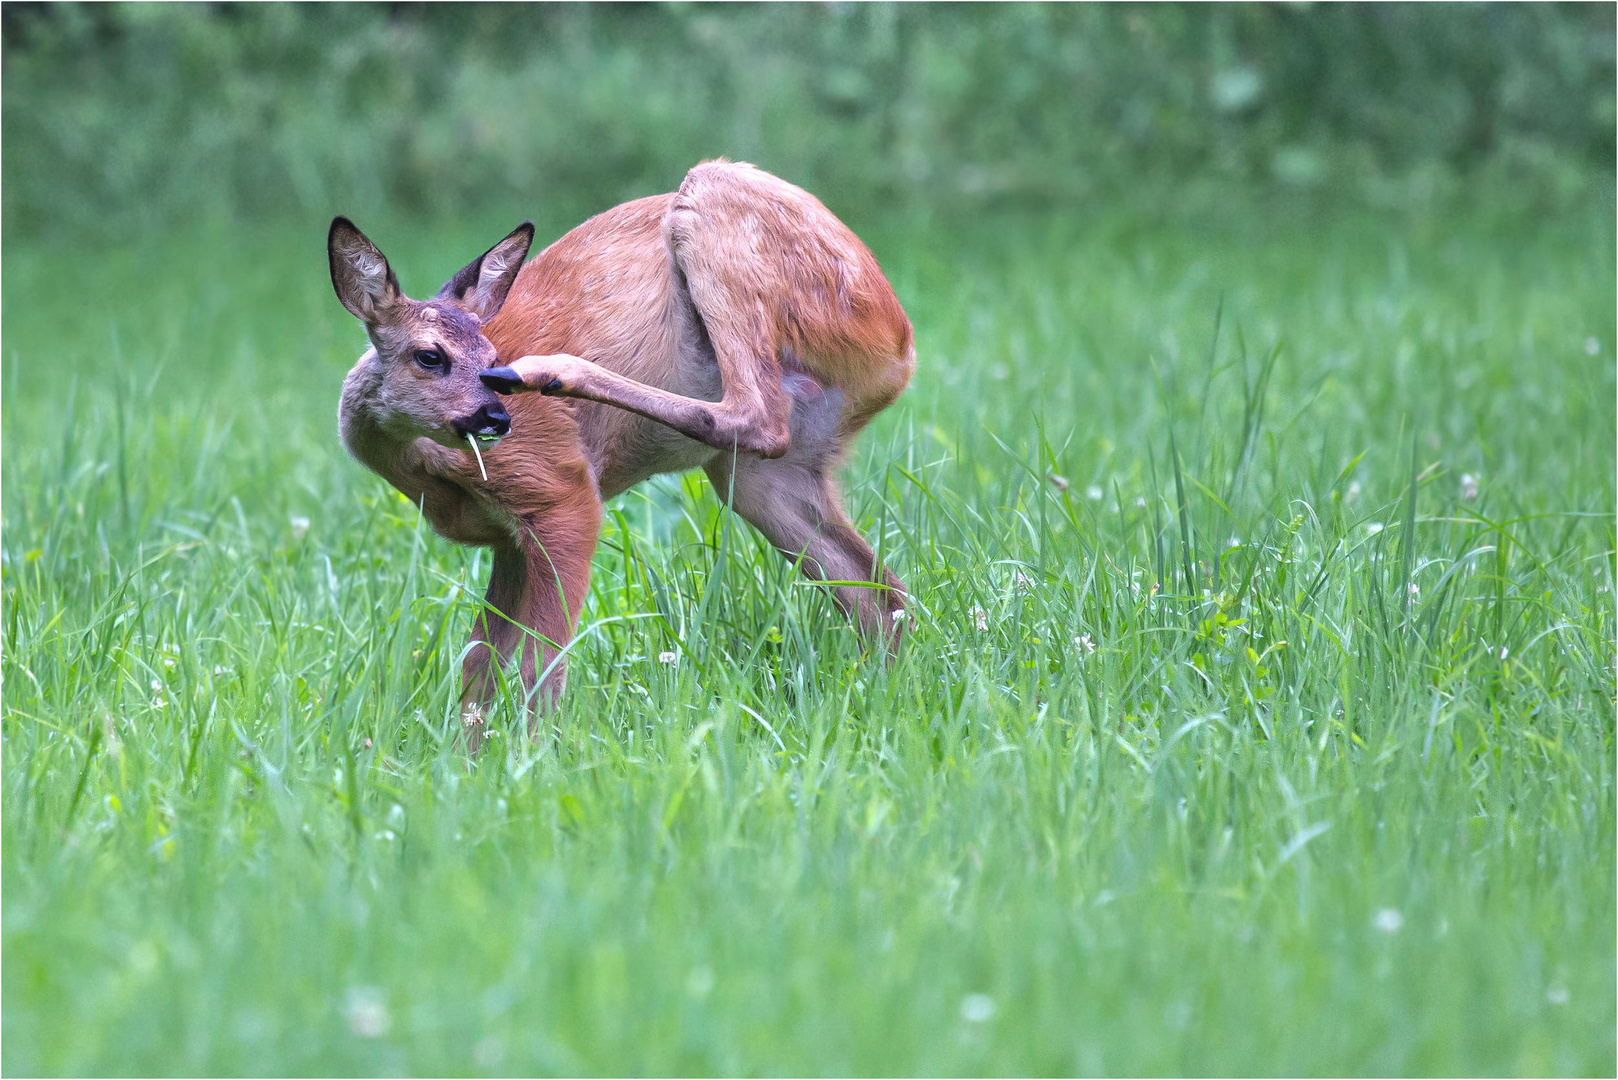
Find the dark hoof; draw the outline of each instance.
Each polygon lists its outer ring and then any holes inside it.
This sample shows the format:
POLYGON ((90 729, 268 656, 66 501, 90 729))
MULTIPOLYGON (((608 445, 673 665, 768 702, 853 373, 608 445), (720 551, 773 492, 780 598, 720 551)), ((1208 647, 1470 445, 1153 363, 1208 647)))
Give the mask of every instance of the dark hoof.
POLYGON ((541 392, 545 394, 554 394, 560 391, 564 385, 561 379, 553 379, 542 388, 541 392))
POLYGON ((511 394, 523 389, 525 384, 513 369, 508 366, 499 366, 483 371, 479 376, 484 385, 498 393, 511 394))

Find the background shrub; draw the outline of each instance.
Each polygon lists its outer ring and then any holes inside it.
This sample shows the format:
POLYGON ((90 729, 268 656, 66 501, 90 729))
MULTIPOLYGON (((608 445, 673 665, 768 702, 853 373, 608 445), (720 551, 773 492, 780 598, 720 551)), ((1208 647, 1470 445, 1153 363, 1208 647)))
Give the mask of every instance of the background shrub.
POLYGON ((4 10, 4 227, 28 231, 163 223, 199 213, 453 212, 544 203, 584 208, 667 188, 698 158, 725 154, 773 168, 838 203, 979 204, 987 200, 1040 203, 1194 177, 1339 191, 1386 202, 1439 197, 1477 170, 1502 171, 1527 199, 1565 191, 1614 166, 1614 8, 1610 5, 799 5, 735 6, 158 4, 144 5, 7 4, 4 10))

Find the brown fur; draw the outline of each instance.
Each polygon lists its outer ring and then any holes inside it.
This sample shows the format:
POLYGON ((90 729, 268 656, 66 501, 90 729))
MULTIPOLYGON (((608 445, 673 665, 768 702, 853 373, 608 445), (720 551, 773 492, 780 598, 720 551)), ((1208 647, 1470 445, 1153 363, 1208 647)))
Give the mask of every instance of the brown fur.
POLYGON ((495 682, 491 662, 521 648, 520 671, 526 688, 547 665, 541 700, 553 702, 564 681, 557 651, 571 637, 587 582, 604 500, 657 473, 704 466, 722 498, 811 576, 836 581, 871 581, 876 587, 834 586, 836 600, 866 632, 890 646, 898 634, 904 591, 846 519, 833 474, 853 436, 904 389, 915 366, 911 326, 874 258, 859 239, 808 193, 749 165, 719 161, 693 168, 677 193, 640 199, 611 209, 568 232, 510 277, 514 250, 527 247, 521 228, 456 276, 434 302, 404 300, 379 254, 333 227, 333 281, 346 305, 367 323, 374 345, 346 381, 340 415, 344 439, 355 456, 419 504, 436 531, 452 540, 495 548, 486 604, 463 668, 465 711, 474 748, 495 682), (469 374, 509 390, 510 434, 483 453, 486 481, 469 449, 456 448, 453 422, 490 404, 469 374), (408 359, 427 337, 453 354, 450 374, 433 376, 408 359))

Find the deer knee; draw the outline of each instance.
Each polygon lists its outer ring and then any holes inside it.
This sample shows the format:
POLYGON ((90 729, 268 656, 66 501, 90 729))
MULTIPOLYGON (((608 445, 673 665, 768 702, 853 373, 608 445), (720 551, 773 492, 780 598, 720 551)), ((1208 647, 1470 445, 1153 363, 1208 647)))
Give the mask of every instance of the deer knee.
POLYGON ((756 431, 752 446, 748 447, 749 451, 762 458, 773 459, 782 457, 790 450, 791 440, 789 431, 784 425, 778 428, 760 429, 756 431))
POLYGON ((791 447, 791 431, 785 411, 779 416, 766 413, 761 416, 749 416, 732 419, 727 423, 717 423, 713 438, 707 440, 710 445, 723 450, 735 449, 761 458, 772 459, 783 457, 791 447))

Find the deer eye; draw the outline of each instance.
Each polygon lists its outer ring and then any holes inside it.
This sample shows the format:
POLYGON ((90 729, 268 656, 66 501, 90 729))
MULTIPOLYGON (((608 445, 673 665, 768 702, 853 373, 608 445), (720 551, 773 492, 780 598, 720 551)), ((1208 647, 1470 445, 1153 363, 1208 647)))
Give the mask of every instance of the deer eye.
POLYGON ((414 360, 422 367, 429 370, 447 370, 449 365, 441 352, 436 349, 421 349, 414 352, 414 360))

